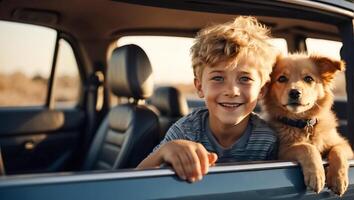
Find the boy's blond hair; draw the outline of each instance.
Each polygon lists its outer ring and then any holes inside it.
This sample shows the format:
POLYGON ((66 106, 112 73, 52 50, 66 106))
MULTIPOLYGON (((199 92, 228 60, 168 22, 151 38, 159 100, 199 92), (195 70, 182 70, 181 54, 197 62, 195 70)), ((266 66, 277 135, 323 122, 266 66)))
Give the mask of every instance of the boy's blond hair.
POLYGON ((233 21, 218 25, 208 27, 199 31, 194 44, 191 49, 192 60, 192 64, 195 78, 201 78, 202 73, 205 66, 214 66, 222 62, 236 62, 241 58, 252 59, 252 60, 261 73, 262 82, 263 84, 269 80, 269 74, 271 73, 275 58, 275 53, 274 48, 266 41, 270 39, 269 30, 266 26, 259 23, 256 18, 252 17, 240 16, 233 21))

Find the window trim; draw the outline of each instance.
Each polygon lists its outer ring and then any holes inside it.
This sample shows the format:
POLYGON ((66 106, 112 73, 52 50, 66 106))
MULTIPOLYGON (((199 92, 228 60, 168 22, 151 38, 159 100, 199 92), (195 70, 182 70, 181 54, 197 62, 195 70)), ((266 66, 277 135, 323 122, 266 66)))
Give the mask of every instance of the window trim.
MULTIPOLYGON (((147 169, 141 170, 129 169, 125 169, 113 172, 102 171, 93 174, 91 173, 75 173, 71 172, 57 173, 33 175, 15 175, 7 177, 4 181, 0 181, 0 187, 29 186, 48 184, 73 183, 82 182, 88 182, 92 181, 96 182, 100 181, 117 180, 128 179, 145 178, 169 176, 175 176, 175 172, 169 168, 158 168, 156 169, 147 169)), ((225 173, 231 173, 235 172, 267 170, 282 169, 286 169, 295 168, 300 166, 297 162, 281 161, 264 161, 260 162, 254 161, 252 162, 244 162, 221 164, 210 168, 208 174, 225 173)), ((348 160, 349 168, 354 167, 354 160, 348 160)), ((323 161, 323 166, 328 166, 328 161, 323 161)))
POLYGON ((55 41, 55 45, 53 57, 52 62, 50 75, 48 80, 47 95, 46 101, 44 106, 50 109, 52 109, 54 106, 54 98, 52 94, 53 92, 54 84, 53 86, 55 75, 55 71, 57 63, 58 54, 59 48, 59 39, 60 41, 59 35, 57 30, 57 36, 55 41))

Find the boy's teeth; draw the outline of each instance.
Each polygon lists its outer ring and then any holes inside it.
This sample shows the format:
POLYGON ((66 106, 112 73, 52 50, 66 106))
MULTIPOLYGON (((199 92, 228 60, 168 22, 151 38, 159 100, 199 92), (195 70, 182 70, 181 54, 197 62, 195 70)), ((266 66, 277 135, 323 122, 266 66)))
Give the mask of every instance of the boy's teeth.
POLYGON ((233 103, 219 103, 223 106, 228 107, 237 107, 241 104, 233 103))

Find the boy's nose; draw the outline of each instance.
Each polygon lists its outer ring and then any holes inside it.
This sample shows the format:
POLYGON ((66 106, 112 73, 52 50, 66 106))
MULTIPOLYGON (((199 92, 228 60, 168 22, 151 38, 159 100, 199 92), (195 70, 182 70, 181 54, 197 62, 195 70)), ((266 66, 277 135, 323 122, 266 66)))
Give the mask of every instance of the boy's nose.
POLYGON ((240 94, 240 89, 237 85, 233 84, 229 84, 227 88, 226 95, 227 96, 231 96, 231 97, 235 96, 239 96, 240 94))

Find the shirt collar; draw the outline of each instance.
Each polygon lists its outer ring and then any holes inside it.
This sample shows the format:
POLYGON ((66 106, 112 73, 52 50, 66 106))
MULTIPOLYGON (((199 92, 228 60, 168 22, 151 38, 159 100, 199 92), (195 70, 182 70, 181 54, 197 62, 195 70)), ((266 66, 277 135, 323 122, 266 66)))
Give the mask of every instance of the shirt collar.
POLYGON ((252 131, 252 122, 251 124, 252 118, 250 118, 248 124, 241 137, 236 141, 234 143, 230 148, 225 148, 219 144, 215 137, 210 128, 208 118, 209 120, 209 116, 208 115, 205 119, 204 125, 203 127, 204 131, 212 144, 214 145, 215 149, 218 153, 222 151, 233 149, 245 149, 248 143, 248 141, 252 131))

